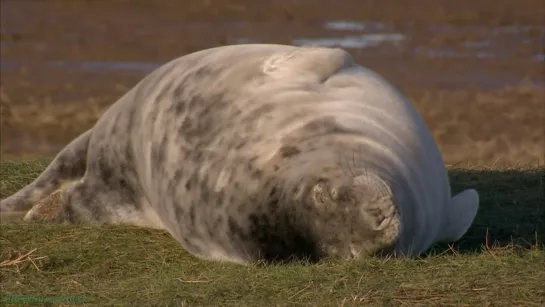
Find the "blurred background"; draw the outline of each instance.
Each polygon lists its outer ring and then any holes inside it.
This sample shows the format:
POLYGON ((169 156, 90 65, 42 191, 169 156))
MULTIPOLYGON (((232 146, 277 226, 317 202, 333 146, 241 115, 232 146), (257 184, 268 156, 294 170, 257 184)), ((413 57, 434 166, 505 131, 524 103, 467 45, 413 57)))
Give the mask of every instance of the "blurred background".
POLYGON ((0 153, 3 159, 21 159, 55 155, 68 141, 92 126, 102 112, 151 71, 171 59, 202 49, 230 44, 255 43, 272 43, 342 47, 351 53, 359 63, 382 74, 409 97, 423 116, 439 144, 447 164, 467 163, 484 165, 501 164, 543 164, 545 155, 545 1, 539 0, 390 0, 194 0, 162 1, 1 0, 1 88, 0 153))

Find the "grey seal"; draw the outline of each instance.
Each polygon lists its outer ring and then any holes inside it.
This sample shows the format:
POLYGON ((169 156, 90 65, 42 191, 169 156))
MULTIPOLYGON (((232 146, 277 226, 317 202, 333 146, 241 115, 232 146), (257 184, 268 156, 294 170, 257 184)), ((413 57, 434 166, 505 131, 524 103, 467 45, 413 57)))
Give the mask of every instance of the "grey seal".
POLYGON ((354 258, 383 252, 407 256, 418 255, 437 242, 456 241, 468 230, 478 210, 479 198, 476 190, 468 189, 452 197, 446 169, 439 150, 428 128, 408 99, 378 74, 356 63, 352 56, 343 49, 259 44, 249 44, 210 48, 174 59, 151 73, 104 112, 95 125, 68 144, 37 179, 0 203, 1 215, 25 212, 25 220, 67 221, 73 223, 125 223, 166 230, 190 253, 200 258, 244 264, 260 260, 272 261, 303 258, 316 260, 331 256, 354 258))

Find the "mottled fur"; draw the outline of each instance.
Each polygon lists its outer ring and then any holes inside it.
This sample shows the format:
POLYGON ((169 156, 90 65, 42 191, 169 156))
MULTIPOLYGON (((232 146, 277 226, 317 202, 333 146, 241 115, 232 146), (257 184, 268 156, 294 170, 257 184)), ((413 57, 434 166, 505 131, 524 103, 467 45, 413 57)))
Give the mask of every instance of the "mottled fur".
POLYGON ((0 203, 1 214, 28 210, 26 221, 41 219, 72 222, 127 223, 167 230, 191 253, 201 258, 242 263, 258 260, 282 260, 301 257, 316 259, 327 256, 357 257, 383 251, 416 256, 435 242, 458 240, 471 224, 478 208, 478 194, 473 190, 467 190, 452 198, 445 167, 438 149, 427 127, 409 101, 378 75, 356 64, 349 54, 339 49, 300 47, 276 45, 237 45, 210 49, 184 56, 168 63, 149 75, 105 112, 94 127, 69 144, 34 182, 0 203), (57 192, 64 181, 73 182, 57 192))

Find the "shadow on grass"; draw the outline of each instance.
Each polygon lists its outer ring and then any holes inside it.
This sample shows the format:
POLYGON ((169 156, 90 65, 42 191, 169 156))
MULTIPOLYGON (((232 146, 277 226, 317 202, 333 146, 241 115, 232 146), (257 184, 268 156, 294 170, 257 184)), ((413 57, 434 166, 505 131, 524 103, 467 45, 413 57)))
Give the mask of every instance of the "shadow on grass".
MULTIPOLYGON (((529 169, 476 169, 458 168, 450 169, 449 173, 453 194, 468 188, 475 188, 480 194, 480 207, 476 218, 471 227, 462 239, 451 245, 457 252, 465 253, 481 251, 483 247, 505 247, 514 245, 525 248, 538 245, 542 246, 545 241, 545 167, 529 169)), ((437 253, 449 248, 447 244, 438 244, 431 249, 429 253, 437 253)))

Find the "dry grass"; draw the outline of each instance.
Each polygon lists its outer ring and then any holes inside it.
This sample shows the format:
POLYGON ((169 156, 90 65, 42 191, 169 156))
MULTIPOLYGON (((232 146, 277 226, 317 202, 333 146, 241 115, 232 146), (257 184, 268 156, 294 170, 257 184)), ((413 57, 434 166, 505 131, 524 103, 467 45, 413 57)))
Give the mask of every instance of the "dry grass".
MULTIPOLYGON (((475 164, 489 164, 493 162, 503 164, 544 165, 545 158, 545 89, 524 84, 514 87, 509 87, 492 91, 456 90, 441 90, 409 91, 410 96, 432 131, 448 164, 455 164, 463 161, 475 164)), ((26 153, 22 158, 35 157, 45 154, 52 155, 73 138, 93 125, 99 117, 120 95, 121 91, 127 88, 120 85, 98 98, 83 96, 81 100, 54 101, 47 97, 39 100, 31 99, 14 101, 3 89, 0 98, 1 107, 0 132, 2 143, 0 153, 9 158, 26 153)))
MULTIPOLYGON (((247 267, 198 260, 190 255, 166 232, 125 226, 79 227, 67 225, 37 224, 2 224, 0 265, 1 291, 4 295, 4 302, 18 300, 22 306, 30 305, 29 300, 44 302, 48 299, 71 300, 82 306, 367 306, 541 306, 545 303, 545 290, 542 285, 545 278, 545 223, 544 192, 545 168, 507 168, 499 169, 466 167, 449 170, 454 192, 472 186, 480 191, 482 201, 477 219, 464 238, 455 244, 434 246, 428 254, 418 259, 393 259, 373 258, 348 262, 332 260, 313 265, 302 263, 272 266, 255 265, 247 267)), ((47 165, 48 160, 1 163, 0 198, 9 195, 37 176, 47 165)))
POLYGON ((545 165, 545 89, 522 83, 518 86, 506 87, 495 91, 471 90, 447 90, 429 91, 414 94, 412 98, 421 114, 433 133, 447 164, 454 164, 468 162, 479 165, 488 165, 492 163, 507 164, 518 164, 545 165))

